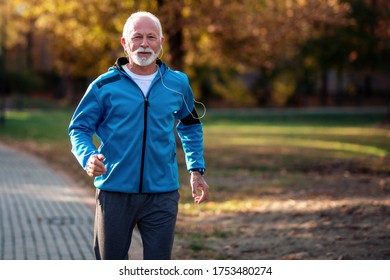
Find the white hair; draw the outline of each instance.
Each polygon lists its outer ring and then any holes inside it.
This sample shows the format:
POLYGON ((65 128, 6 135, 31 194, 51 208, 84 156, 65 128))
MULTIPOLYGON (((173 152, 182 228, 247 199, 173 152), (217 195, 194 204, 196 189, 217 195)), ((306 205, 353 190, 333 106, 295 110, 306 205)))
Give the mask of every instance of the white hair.
POLYGON ((133 26, 133 22, 137 19, 145 17, 151 19, 155 24, 159 31, 159 35, 162 39, 163 35, 162 28, 160 21, 156 16, 149 12, 142 11, 134 13, 127 19, 127 20, 124 26, 122 36, 127 39, 133 26))

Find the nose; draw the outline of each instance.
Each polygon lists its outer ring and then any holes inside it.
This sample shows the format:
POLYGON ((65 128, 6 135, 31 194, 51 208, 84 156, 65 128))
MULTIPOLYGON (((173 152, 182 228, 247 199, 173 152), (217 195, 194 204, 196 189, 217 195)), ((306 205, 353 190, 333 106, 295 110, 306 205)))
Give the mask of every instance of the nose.
POLYGON ((148 47, 148 43, 147 36, 143 36, 142 43, 141 41, 141 45, 143 48, 147 48, 148 47))

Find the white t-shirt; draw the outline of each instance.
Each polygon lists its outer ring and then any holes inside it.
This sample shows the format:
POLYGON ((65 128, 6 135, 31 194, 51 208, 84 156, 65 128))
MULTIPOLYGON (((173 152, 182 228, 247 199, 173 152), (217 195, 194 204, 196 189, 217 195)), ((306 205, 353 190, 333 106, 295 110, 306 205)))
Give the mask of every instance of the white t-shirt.
POLYGON ((134 73, 130 71, 126 65, 122 65, 123 68, 130 77, 135 81, 142 91, 145 97, 146 97, 148 91, 151 84, 157 73, 157 71, 154 73, 150 75, 139 75, 134 73))

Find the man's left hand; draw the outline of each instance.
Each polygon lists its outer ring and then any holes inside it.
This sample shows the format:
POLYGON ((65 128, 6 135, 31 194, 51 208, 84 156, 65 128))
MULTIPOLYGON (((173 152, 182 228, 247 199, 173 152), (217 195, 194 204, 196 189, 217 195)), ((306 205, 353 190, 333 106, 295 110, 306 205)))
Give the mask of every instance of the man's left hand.
POLYGON ((195 203, 199 204, 207 200, 208 199, 208 195, 209 187, 203 176, 198 172, 197 171, 193 171, 192 173, 191 171, 191 179, 190 181, 192 190, 192 194, 195 203), (197 191, 201 191, 200 195, 197 191))

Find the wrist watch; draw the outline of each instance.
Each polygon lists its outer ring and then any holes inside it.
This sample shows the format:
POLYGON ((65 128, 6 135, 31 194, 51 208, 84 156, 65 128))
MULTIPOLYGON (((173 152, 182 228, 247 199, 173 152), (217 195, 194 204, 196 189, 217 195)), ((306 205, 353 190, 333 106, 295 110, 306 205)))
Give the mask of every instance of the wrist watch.
POLYGON ((204 176, 205 170, 205 168, 194 168, 189 170, 191 171, 189 172, 198 172, 203 176, 204 176))

